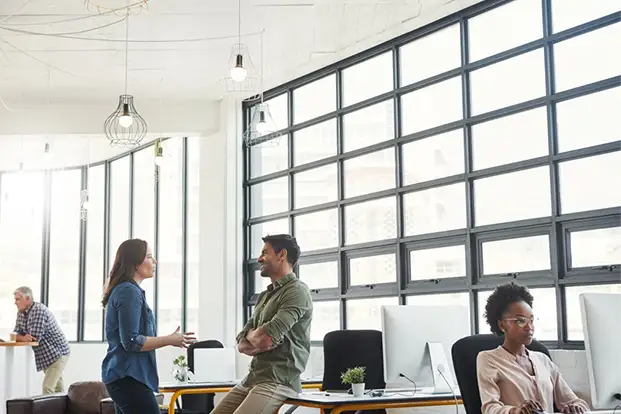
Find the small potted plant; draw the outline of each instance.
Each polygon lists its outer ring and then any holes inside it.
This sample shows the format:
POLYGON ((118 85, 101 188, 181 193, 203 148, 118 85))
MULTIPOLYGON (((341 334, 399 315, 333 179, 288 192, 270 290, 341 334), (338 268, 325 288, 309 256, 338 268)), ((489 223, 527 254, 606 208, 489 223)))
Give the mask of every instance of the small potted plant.
POLYGON ((343 384, 347 384, 351 385, 354 397, 362 397, 364 393, 365 387, 365 377, 366 367, 354 367, 349 369, 345 372, 341 374, 341 379, 343 384))
POLYGON ((180 355, 173 360, 173 369, 172 373, 175 380, 179 383, 184 383, 188 382, 190 378, 188 366, 185 355, 180 355))

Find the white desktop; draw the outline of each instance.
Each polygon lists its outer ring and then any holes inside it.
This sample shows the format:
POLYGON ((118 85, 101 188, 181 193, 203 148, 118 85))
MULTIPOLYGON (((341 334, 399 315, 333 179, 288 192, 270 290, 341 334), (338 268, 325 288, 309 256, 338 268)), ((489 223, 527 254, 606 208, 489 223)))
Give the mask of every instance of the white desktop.
POLYGON ((592 403, 594 409, 613 409, 621 404, 621 354, 619 350, 621 343, 621 294, 611 293, 586 293, 580 295, 580 301, 588 371, 592 403))
POLYGON ((453 344, 458 340, 471 334, 470 327, 469 309, 462 306, 434 306, 400 305, 400 306, 382 306, 383 354, 384 372, 387 388, 422 389, 430 393, 452 393, 458 389, 454 374, 454 370, 450 351, 453 344))

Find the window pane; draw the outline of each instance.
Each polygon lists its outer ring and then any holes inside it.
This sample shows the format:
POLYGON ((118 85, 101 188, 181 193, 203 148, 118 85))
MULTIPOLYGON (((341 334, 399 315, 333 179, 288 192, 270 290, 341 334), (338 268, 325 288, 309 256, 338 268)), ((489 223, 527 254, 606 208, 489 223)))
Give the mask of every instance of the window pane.
MULTIPOLYGON (((154 256, 159 260, 156 248, 155 231, 155 172, 154 147, 150 146, 134 153, 133 170, 134 175, 133 196, 133 210, 132 214, 133 218, 133 237, 145 240, 151 248, 154 256)), ((155 288, 153 279, 146 279, 141 284, 141 288, 145 290, 147 302, 154 311, 154 303, 155 288)), ((166 161, 162 166, 160 174, 163 176, 170 173, 168 166, 169 154, 163 149, 164 160, 166 161)), ((160 198, 164 195, 160 193, 160 198)))
MULTIPOLYGON (((337 151, 336 128, 336 120, 332 119, 297 131, 293 133, 294 148, 293 161, 295 166, 304 164, 328 157, 335 156, 337 151)), ((287 155, 286 152, 280 155, 284 163, 282 169, 286 168, 287 155)))
POLYGON ((608 90, 561 102, 556 105, 557 115, 558 151, 563 152, 620 140, 618 125, 618 104, 621 100, 621 87, 616 87, 608 90))
POLYGON ((0 328, 5 338, 13 330, 17 311, 14 304, 13 292, 21 285, 29 286, 33 291, 35 300, 41 300, 41 273, 43 214, 45 177, 43 173, 20 172, 10 173, 0 173, 0 267, 3 275, 0 279, 0 328))
POLYGON ((349 198, 384 190, 395 187, 395 156, 394 147, 343 161, 344 175, 344 189, 345 197, 349 198))
POLYGON ((454 131, 410 142, 402 146, 402 158, 403 184, 406 185, 418 183, 453 175, 464 173, 464 150, 463 131, 460 129, 454 131))
POLYGON ((442 279, 460 277, 466 277, 466 253, 464 244, 455 246, 450 246, 420 250, 414 250, 410 251, 410 280, 421 280, 442 279))
POLYGON ((284 170, 288 168, 288 141, 287 136, 282 136, 274 140, 269 141, 250 147, 249 152, 250 174, 250 178, 253 178, 284 170))
POLYGON ((559 171, 561 210, 562 214, 621 206, 621 192, 614 190, 605 183, 610 183, 611 179, 621 177, 621 151, 559 163, 559 171))
POLYGON ((313 304, 313 317, 311 323, 311 341, 322 341, 327 333, 341 329, 340 328, 340 305, 339 301, 320 301, 322 302, 315 301, 313 304))
POLYGON ((621 38, 621 24, 617 23, 598 30, 569 39, 554 45, 555 80, 557 92, 573 88, 619 75, 619 69, 621 65, 621 56, 617 53, 611 53, 611 50, 617 49, 618 41, 613 40, 621 38))
POLYGON ((393 71, 392 52, 387 52, 380 55, 357 64, 342 71, 343 107, 348 106, 389 91, 393 89, 393 71), (369 74, 374 74, 370 79, 369 74))
MULTIPOLYGON (((544 56, 542 48, 537 50, 470 72, 472 115, 477 115, 537 98, 545 95, 545 81, 544 56)), ((487 37, 494 38, 487 33, 487 37)))
POLYGON ((554 32, 559 32, 567 29, 612 13, 619 12, 619 4, 618 0, 599 0, 595 2, 589 3, 589 7, 584 7, 585 4, 583 0, 552 0, 552 16, 554 32))
POLYGON ((101 302, 105 277, 104 268, 104 245, 105 165, 88 168, 88 192, 89 200, 86 225, 86 263, 85 286, 85 307, 84 340, 89 341, 103 341, 103 311, 101 302))
POLYGON ((117 250, 121 243, 130 237, 129 220, 131 212, 130 209, 130 170, 129 155, 111 163, 110 164, 110 215, 109 219, 110 230, 109 249, 110 253, 109 258, 110 270, 114 261, 117 250))
POLYGON ((351 286, 387 283, 397 283, 396 268, 396 263, 395 254, 383 254, 366 257, 358 257, 349 259, 349 265, 351 286))
POLYGON ((396 202, 395 197, 389 197, 371 201, 345 206, 345 238, 346 244, 353 244, 394 238, 397 237, 396 218, 396 202))
POLYGON ((305 252, 338 246, 338 216, 337 209, 330 209, 308 214, 299 215, 294 217, 294 222, 295 236, 302 252, 305 252))
POLYGON ((461 66, 461 52, 460 29, 459 23, 425 36, 399 48, 400 70, 400 86, 405 86, 461 66), (442 49, 442 53, 437 52, 442 49))
MULTIPOLYGON (((289 127, 288 110, 288 98, 286 93, 283 94, 265 101, 265 103, 269 108, 270 113, 272 117, 277 130, 280 130, 289 127)), ((252 108, 256 110, 256 106, 252 108)))
POLYGON ((542 21, 541 0, 517 0, 471 18, 468 22, 469 45, 470 61, 473 62, 538 39, 542 37, 542 21), (490 37, 490 33, 495 34, 490 37))
POLYGON ((399 301, 397 297, 381 297, 383 298, 361 299, 346 300, 346 326, 348 330, 365 329, 382 330, 381 321, 381 307, 399 305, 399 301))
MULTIPOLYGON (((558 340, 557 325, 556 296, 554 288, 534 288, 529 290, 533 297, 533 310, 534 316, 538 319, 534 327, 534 336, 539 340, 558 340)), ((486 291, 484 292, 478 292, 479 304, 478 314, 479 322, 479 333, 486 333, 490 332, 489 326, 483 316, 487 299, 492 292, 486 291)))
POLYGON ((483 242, 481 246, 482 251, 483 273, 485 275, 548 270, 551 268, 550 260, 549 235, 539 235, 537 236, 525 237, 503 240, 483 242))
POLYGON ((293 91, 293 100, 294 122, 296 124, 306 121, 336 110, 336 75, 332 74, 325 77, 298 88, 293 91))
POLYGON ((569 233, 571 250, 570 261, 570 268, 604 266, 617 264, 621 264, 621 227, 611 227, 607 228, 597 229, 582 231, 572 231, 569 233))
POLYGON ((158 332, 163 335, 171 333, 182 324, 183 270, 183 208, 183 139, 173 138, 162 142, 166 162, 162 166, 159 175, 159 215, 158 226, 159 232, 157 257, 157 291, 158 299, 157 320, 158 332))
POLYGON ((566 305, 567 318, 568 340, 583 341, 584 339, 582 319, 579 295, 585 293, 614 293, 621 294, 621 284, 608 284, 606 285, 597 285, 566 287, 566 305))
POLYGON ((255 270, 254 274, 255 276, 255 293, 260 293, 267 289, 268 287, 271 283, 271 279, 268 277, 263 277, 261 274, 260 270, 255 270))
POLYGON ((369 146, 377 143, 386 141, 394 138, 394 104, 392 99, 347 114, 343 116, 343 151, 346 152, 369 146))
POLYGON ((200 278, 200 250, 199 246, 200 240, 200 201, 199 197, 200 189, 200 143, 199 138, 192 137, 188 139, 187 191, 185 196, 187 201, 187 264, 187 319, 186 330, 196 333, 197 338, 200 338, 199 328, 200 278))
POLYGON ((551 215, 550 185, 549 168, 546 166, 475 180, 474 185, 475 207, 475 225, 479 226, 547 216, 551 215))
POLYGON ((466 214, 465 183, 454 184, 410 193, 403 195, 403 200, 405 220, 405 235, 408 236, 465 228, 466 226, 466 214))
POLYGON ((547 114, 545 108, 539 108, 514 115, 475 125, 472 128, 473 165, 475 170, 497 166, 548 155, 547 114))
POLYGON ((304 264, 300 264, 298 270, 300 279, 308 285, 310 289, 319 289, 334 288, 338 287, 338 262, 332 261, 333 262, 328 262, 304 264))
POLYGON ((463 117, 461 77, 455 77, 448 80, 440 82, 422 89, 411 92, 401 97, 401 132, 402 136, 425 130, 462 119, 463 117))
POLYGON ((250 216, 255 217, 264 216, 287 211, 289 206, 289 187, 288 176, 279 178, 256 184, 250 187, 250 216))
POLYGON ((80 209, 81 169, 52 172, 51 192, 50 243, 49 308, 57 318, 61 329, 69 341, 77 341, 78 296, 80 264, 79 250, 80 242, 80 209))
POLYGON ((289 226, 289 221, 288 217, 283 219, 273 220, 250 226, 251 254, 258 258, 259 255, 263 247, 262 237, 275 234, 289 234, 290 231, 289 226))
POLYGON ((293 176, 294 184, 294 207, 297 209, 304 207, 335 201, 338 195, 337 188, 337 164, 331 164, 326 166, 321 167, 294 174, 293 176))
POLYGON ((451 293, 433 294, 409 296, 406 297, 406 305, 427 306, 460 306, 466 308, 470 316, 470 304, 469 293, 465 292, 460 293, 451 293))

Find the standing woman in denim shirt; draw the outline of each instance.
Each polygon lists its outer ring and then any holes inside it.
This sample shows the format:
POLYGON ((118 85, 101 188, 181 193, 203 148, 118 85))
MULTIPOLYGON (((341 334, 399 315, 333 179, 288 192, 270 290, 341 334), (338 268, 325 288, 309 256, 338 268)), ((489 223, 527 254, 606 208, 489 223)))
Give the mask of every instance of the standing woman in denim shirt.
POLYGON ((156 263, 150 248, 144 240, 130 239, 120 244, 104 293, 102 303, 106 310, 105 331, 109 346, 102 364, 102 379, 115 405, 117 414, 159 414, 159 408, 154 394, 159 389, 155 350, 167 346, 186 347, 195 340, 192 333, 181 334, 178 329, 171 335, 156 337, 156 325, 153 313, 146 301, 145 292, 139 287, 142 281, 153 277, 156 263))

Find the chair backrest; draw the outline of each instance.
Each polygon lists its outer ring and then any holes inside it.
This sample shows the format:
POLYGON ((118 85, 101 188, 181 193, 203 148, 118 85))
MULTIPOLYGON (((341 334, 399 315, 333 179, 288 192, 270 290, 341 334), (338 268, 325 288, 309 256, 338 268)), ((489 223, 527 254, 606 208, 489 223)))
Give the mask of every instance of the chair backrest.
MULTIPOLYGON (((481 400, 477 380, 476 360, 479 352, 494 349, 503 344, 503 338, 493 334, 480 334, 463 338, 457 341, 452 347, 451 353, 455 371, 462 398, 467 414, 481 414, 481 400)), ((527 347, 529 350, 541 352, 550 357, 549 351, 544 345, 534 339, 531 344, 527 347)))
POLYGON ((202 341, 196 342, 190 345, 187 350, 188 363, 188 367, 191 372, 194 372, 194 349, 219 348, 224 348, 224 345, 220 341, 216 340, 206 340, 202 341))
POLYGON ((324 373, 322 385, 324 390, 346 390, 350 387, 341 383, 341 374, 350 368, 361 366, 366 367, 366 374, 365 383, 367 389, 376 389, 385 388, 382 345, 382 332, 375 330, 342 330, 331 332, 325 335, 323 343, 324 359, 324 373))

